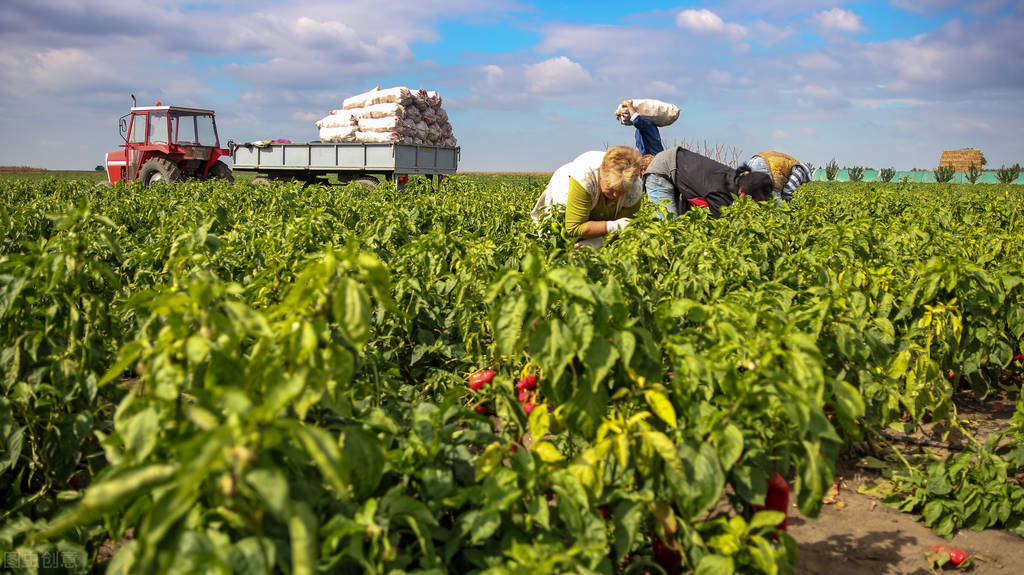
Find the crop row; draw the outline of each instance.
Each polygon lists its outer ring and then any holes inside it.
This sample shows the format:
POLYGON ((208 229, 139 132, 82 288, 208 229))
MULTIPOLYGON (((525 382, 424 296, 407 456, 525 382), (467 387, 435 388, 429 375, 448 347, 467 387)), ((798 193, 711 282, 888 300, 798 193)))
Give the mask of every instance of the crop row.
MULTIPOLYGON (((455 177, 436 190, 416 180, 401 193, 387 185, 368 195, 361 188, 206 182, 99 190, 83 182, 5 182, 0 188, 0 363, 5 364, 0 402, 0 552, 74 553, 113 573, 197 570, 232 572, 617 572, 661 568, 702 573, 792 571, 796 545, 776 527, 782 515, 761 509, 774 473, 790 479, 800 511, 816 517, 841 451, 881 430, 927 420, 957 425, 954 384, 970 387, 979 398, 995 390, 1021 350, 1024 331, 1024 193, 1013 187, 806 184, 797 202, 778 208, 743 202, 718 221, 699 213, 665 222, 646 211, 615 242, 600 251, 573 248, 548 222, 539 234, 526 213, 545 181, 526 177, 455 177), (483 367, 497 372, 487 384, 471 391, 465 378, 483 367), (520 401, 515 381, 538 376, 530 401, 520 401), (100 550, 126 540, 111 560, 100 550)), ((948 460, 906 471, 907 510, 919 509, 938 532, 1002 525, 1024 535, 1024 489, 1014 479, 1024 465, 1024 407, 1019 402, 1006 430, 948 460), (1002 491, 957 509, 954 489, 918 488, 939 475, 962 492, 998 484, 1002 491)))

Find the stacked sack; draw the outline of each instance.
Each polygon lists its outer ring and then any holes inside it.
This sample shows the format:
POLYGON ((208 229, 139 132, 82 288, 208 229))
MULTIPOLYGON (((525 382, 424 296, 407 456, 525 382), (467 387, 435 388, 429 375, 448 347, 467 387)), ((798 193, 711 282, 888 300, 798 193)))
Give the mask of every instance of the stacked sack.
POLYGON ((316 122, 321 142, 398 143, 420 144, 447 147, 457 147, 457 142, 438 93, 421 89, 414 91, 404 87, 398 87, 382 90, 378 87, 370 91, 345 99, 341 109, 332 111, 329 115, 316 122))

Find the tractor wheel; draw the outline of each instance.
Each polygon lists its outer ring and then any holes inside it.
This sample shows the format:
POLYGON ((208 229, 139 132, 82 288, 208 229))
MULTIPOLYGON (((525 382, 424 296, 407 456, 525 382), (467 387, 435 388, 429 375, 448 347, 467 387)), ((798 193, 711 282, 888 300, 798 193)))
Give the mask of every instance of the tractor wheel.
POLYGON ((231 169, 223 162, 219 160, 211 166, 208 172, 208 179, 221 179, 226 180, 229 182, 234 182, 234 178, 231 169))
POLYGON ((145 163, 140 170, 138 179, 145 187, 157 182, 171 183, 182 180, 182 173, 178 166, 164 158, 152 158, 145 163))
POLYGON ((360 185, 369 192, 373 192, 379 184, 380 182, 378 178, 374 176, 362 176, 352 180, 360 185))

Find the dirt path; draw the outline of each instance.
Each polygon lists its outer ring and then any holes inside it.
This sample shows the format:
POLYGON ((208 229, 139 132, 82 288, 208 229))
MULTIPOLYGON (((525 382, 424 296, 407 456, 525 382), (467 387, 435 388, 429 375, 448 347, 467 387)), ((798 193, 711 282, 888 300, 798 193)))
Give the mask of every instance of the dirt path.
MULTIPOLYGON (((836 475, 843 479, 836 504, 825 504, 817 520, 804 517, 795 507, 790 510, 789 532, 799 543, 799 557, 795 572, 800 575, 930 575, 933 571, 927 557, 935 544, 960 548, 972 557, 973 566, 967 572, 982 575, 990 574, 1013 575, 1024 573, 1024 538, 1005 530, 992 529, 978 532, 963 529, 950 541, 941 538, 917 520, 919 516, 900 512, 884 505, 877 499, 857 492, 858 487, 867 481, 878 481, 881 476, 870 470, 860 469, 848 463, 840 465, 836 475)), ((1005 427, 1017 396, 1016 392, 997 394, 984 404, 962 396, 957 401, 962 416, 971 419, 975 436, 982 440, 990 433, 1005 427)), ((926 425, 922 438, 943 439, 938 430, 926 425)), ((954 445, 963 443, 963 439, 952 434, 944 439, 954 445)), ((942 571, 958 572, 948 567, 942 571)))
POLYGON ((839 500, 845 506, 825 505, 817 520, 805 518, 794 508, 789 520, 789 532, 799 543, 799 557, 795 573, 802 575, 930 575, 932 571, 926 557, 937 544, 957 547, 974 556, 972 573, 1010 575, 1024 572, 1024 538, 1004 530, 961 531, 950 542, 936 535, 922 523, 917 522, 914 515, 902 513, 883 505, 873 498, 856 492, 857 479, 844 482, 851 489, 841 490, 839 500))

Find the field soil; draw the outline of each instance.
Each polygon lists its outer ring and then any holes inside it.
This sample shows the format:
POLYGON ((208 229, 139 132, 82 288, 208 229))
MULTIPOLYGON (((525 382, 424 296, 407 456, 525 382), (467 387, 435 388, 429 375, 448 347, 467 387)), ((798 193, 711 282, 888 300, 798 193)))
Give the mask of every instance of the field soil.
MULTIPOLYGON (((950 542, 937 535, 919 520, 919 515, 904 513, 882 504, 879 499, 857 492, 864 483, 885 481, 877 471, 858 467, 854 458, 840 461, 836 471, 838 490, 830 493, 817 520, 804 517, 794 506, 791 510, 788 531, 799 544, 799 556, 795 572, 800 575, 925 575, 940 571, 959 572, 950 566, 934 571, 928 558, 936 544, 963 549, 971 558, 972 565, 962 571, 981 575, 990 574, 1010 575, 1024 572, 1024 538, 1006 530, 990 529, 979 532, 961 529, 950 542)), ((1016 393, 996 393, 984 402, 975 401, 966 394, 958 394, 956 400, 960 416, 971 421, 975 437, 983 441, 988 434, 1003 428, 1013 409, 1016 393)), ((914 436, 923 439, 941 440, 942 430, 926 426, 914 436)), ((945 440, 951 445, 962 444, 963 438, 951 432, 945 440)), ((902 443, 901 448, 908 453, 920 453, 921 447, 902 443)), ((945 455, 948 451, 929 448, 934 454, 945 455)))

